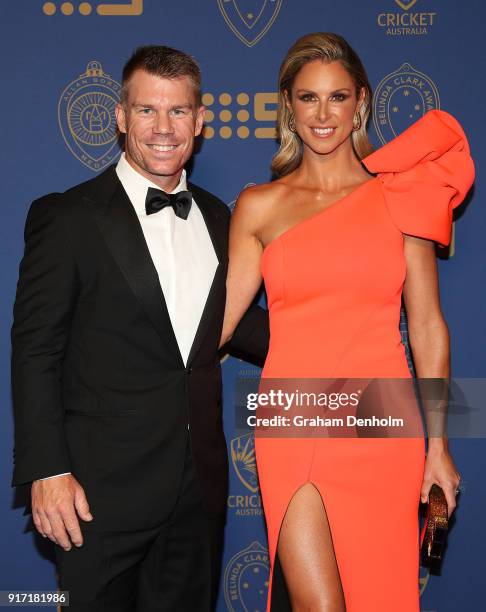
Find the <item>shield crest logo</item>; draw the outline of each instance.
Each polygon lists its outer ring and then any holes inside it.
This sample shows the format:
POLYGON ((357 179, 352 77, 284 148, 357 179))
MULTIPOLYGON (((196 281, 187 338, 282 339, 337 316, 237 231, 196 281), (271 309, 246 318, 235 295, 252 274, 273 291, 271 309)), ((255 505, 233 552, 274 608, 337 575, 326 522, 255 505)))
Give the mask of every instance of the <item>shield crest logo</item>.
POLYGON ((68 148, 78 160, 93 171, 98 172, 116 160, 120 153, 117 141, 117 127, 115 115, 115 107, 118 101, 121 85, 104 72, 101 63, 97 61, 90 61, 87 66, 86 72, 67 85, 61 95, 58 105, 58 120, 62 136, 68 148))
POLYGON ((258 482, 255 453, 254 438, 253 434, 249 433, 238 437, 231 440, 231 457, 233 466, 238 477, 245 487, 253 493, 258 493, 258 482))
POLYGON ((227 24, 233 32, 243 43, 249 47, 253 46, 263 38, 273 24, 279 13, 283 0, 218 0, 218 6, 227 24))
POLYGON ((416 4, 417 0, 410 0, 409 2, 405 2, 402 0, 395 0, 396 4, 402 8, 402 9, 407 11, 408 10, 416 4))

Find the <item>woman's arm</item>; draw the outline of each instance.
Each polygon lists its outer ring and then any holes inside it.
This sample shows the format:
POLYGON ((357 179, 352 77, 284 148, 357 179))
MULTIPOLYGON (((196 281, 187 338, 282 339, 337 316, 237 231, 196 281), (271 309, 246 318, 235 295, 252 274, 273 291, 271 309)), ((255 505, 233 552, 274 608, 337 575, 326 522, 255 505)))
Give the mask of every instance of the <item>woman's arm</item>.
MULTIPOLYGON (((440 306, 437 268, 434 243, 426 240, 409 236, 404 236, 404 250, 407 268, 407 274, 403 293, 407 314, 409 339, 417 375, 419 379, 433 378, 447 380, 450 374, 449 334, 440 306)), ((437 427, 445 418, 446 400, 442 401, 438 398, 434 398, 426 409, 431 411, 428 420, 434 427, 433 436, 429 436, 427 458, 421 494, 422 501, 427 501, 430 488, 435 482, 444 490, 450 515, 456 506, 456 492, 460 478, 448 450, 447 436, 443 433, 438 435, 437 427)))
POLYGON ((260 270, 260 261, 263 250, 263 246, 259 238, 264 216, 263 212, 264 204, 261 192, 265 188, 256 186, 244 190, 238 199, 231 220, 229 242, 229 263, 227 281, 227 294, 223 328, 220 346, 226 343, 231 337, 240 320, 252 302, 262 283, 262 278, 260 270))

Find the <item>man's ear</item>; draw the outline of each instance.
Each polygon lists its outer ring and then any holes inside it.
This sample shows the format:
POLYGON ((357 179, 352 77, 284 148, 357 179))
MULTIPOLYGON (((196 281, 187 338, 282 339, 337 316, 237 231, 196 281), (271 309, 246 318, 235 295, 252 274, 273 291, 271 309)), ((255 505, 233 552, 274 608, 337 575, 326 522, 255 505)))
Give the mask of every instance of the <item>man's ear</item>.
POLYGON ((126 117, 124 108, 122 104, 118 103, 117 102, 115 109, 115 114, 118 127, 120 133, 126 134, 127 130, 126 129, 126 117))
POLYGON ((200 106, 196 111, 195 126, 194 132, 195 136, 199 136, 201 133, 203 128, 204 122, 205 110, 206 110, 204 106, 200 106))

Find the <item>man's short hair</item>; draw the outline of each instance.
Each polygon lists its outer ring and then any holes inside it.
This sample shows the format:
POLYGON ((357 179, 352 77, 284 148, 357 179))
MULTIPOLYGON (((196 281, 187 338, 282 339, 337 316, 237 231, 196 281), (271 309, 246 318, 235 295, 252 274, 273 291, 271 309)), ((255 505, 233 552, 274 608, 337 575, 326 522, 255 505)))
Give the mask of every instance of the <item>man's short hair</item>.
POLYGON ((128 82, 136 70, 143 70, 150 74, 164 78, 174 79, 186 76, 189 78, 193 86, 197 106, 201 106, 201 74, 200 69, 193 57, 179 50, 167 46, 159 45, 148 45, 137 48, 123 68, 122 77, 122 87, 120 97, 121 104, 126 103, 128 95, 128 82))

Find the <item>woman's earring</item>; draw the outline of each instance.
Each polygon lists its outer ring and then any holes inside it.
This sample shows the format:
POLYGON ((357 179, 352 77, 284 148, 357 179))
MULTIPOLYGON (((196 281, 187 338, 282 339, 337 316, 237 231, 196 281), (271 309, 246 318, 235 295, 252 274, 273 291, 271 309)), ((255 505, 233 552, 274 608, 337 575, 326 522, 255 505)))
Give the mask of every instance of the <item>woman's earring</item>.
POLYGON ((362 124, 361 119, 359 112, 356 112, 355 115, 353 122, 353 131, 357 131, 360 130, 362 124))
POLYGON ((288 127, 291 132, 295 133, 296 131, 295 126, 294 115, 292 112, 289 116, 288 123, 288 127))

